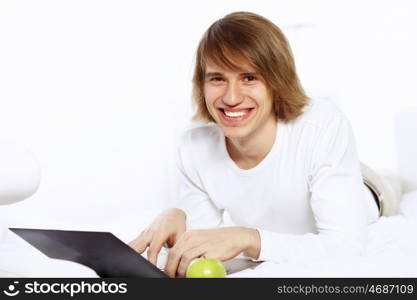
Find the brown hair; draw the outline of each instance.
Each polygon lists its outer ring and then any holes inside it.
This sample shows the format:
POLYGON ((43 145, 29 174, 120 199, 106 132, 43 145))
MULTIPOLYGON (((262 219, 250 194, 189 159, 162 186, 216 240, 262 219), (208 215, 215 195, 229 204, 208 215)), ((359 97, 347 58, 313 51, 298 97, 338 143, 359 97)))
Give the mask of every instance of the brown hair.
POLYGON ((205 66, 208 61, 226 69, 237 71, 239 67, 236 62, 246 62, 264 77, 273 99, 277 119, 287 122, 302 114, 302 110, 309 100, 302 87, 298 78, 292 52, 288 42, 281 30, 269 20, 257 14, 246 12, 236 12, 227 15, 212 24, 204 34, 197 48, 195 66, 193 78, 193 100, 197 109, 193 120, 214 121, 206 106, 204 96, 205 66))

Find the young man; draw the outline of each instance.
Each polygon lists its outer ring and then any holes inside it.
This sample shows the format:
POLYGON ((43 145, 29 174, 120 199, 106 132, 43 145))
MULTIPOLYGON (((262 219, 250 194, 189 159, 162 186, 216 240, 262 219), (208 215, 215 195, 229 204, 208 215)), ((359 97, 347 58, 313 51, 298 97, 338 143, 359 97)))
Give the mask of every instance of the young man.
MULTIPOLYGON (((253 260, 267 260, 279 262, 294 259, 314 259, 335 256, 360 254, 365 240, 365 226, 379 217, 381 201, 376 202, 370 190, 363 184, 360 165, 350 124, 343 114, 332 103, 309 99, 300 84, 289 44, 280 29, 268 20, 253 13, 238 12, 230 14, 215 22, 204 35, 198 47, 193 82, 193 95, 197 108, 195 118, 209 123, 188 130, 183 136, 179 150, 178 168, 181 179, 180 201, 178 207, 165 211, 129 245, 141 254, 149 247, 147 254, 150 261, 155 264, 162 246, 167 243, 170 248, 165 272, 172 277, 183 277, 190 261, 201 256, 216 258, 225 261, 242 254, 253 260), (226 214, 231 219, 230 226, 221 222, 226 214)), ((379 178, 368 169, 369 175, 378 183, 371 185, 380 201, 379 178)))

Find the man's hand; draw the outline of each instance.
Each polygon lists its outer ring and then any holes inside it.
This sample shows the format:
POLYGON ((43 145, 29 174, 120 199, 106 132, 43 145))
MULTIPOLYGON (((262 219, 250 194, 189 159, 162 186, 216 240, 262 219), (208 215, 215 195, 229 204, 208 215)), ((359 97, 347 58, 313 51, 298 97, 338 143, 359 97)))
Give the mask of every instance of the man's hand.
POLYGON ((259 257, 260 245, 260 238, 257 230, 243 227, 225 227, 223 228, 201 230, 191 230, 187 231, 182 235, 174 246, 169 251, 167 264, 165 268, 165 273, 171 277, 184 277, 189 264, 193 259, 201 257, 214 258, 224 261, 231 259, 243 252, 246 255, 256 259, 259 257))
POLYGON ((169 247, 172 247, 186 230, 186 214, 180 209, 173 208, 165 211, 156 218, 151 225, 146 228, 138 237, 129 243, 129 246, 141 254, 149 247, 147 253, 148 259, 152 264, 156 265, 158 255, 164 243, 167 243, 169 247))

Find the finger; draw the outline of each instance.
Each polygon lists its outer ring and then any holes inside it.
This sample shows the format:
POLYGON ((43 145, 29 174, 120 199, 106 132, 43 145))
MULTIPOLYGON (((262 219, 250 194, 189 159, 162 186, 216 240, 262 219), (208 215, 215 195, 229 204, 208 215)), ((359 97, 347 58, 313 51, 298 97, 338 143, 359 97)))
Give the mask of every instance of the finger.
POLYGON ((128 243, 129 246, 133 248, 134 248, 135 244, 136 246, 137 240, 138 240, 140 236, 137 237, 128 243))
POLYGON ((176 243, 179 238, 181 237, 182 233, 183 232, 179 233, 178 232, 174 234, 167 239, 166 243, 166 247, 169 248, 173 247, 176 243))
POLYGON ((147 228, 143 230, 142 230, 138 236, 128 243, 129 246, 132 247, 137 243, 138 239, 143 238, 143 237, 147 232, 147 228))
POLYGON ((156 235, 157 236, 154 235, 148 249, 147 254, 148 259, 152 264, 156 265, 157 263, 157 261, 158 255, 162 247, 165 242, 166 238, 161 237, 156 235))
POLYGON ((168 255, 167 262, 164 271, 169 277, 175 277, 177 268, 181 255, 181 250, 177 247, 175 246, 169 250, 168 255))
POLYGON ((178 277, 185 277, 189 264, 195 259, 200 257, 204 255, 204 247, 200 246, 186 251, 180 259, 178 267, 176 273, 178 277))
POLYGON ((151 242, 151 236, 149 233, 146 233, 142 234, 135 239, 129 243, 129 246, 133 248, 134 250, 140 254, 142 254, 151 242))
POLYGON ((184 252, 185 252, 200 245, 200 241, 197 235, 190 233, 184 233, 178 240, 176 244, 169 250, 168 254, 167 263, 165 267, 165 273, 171 277, 175 277, 179 262, 184 252))

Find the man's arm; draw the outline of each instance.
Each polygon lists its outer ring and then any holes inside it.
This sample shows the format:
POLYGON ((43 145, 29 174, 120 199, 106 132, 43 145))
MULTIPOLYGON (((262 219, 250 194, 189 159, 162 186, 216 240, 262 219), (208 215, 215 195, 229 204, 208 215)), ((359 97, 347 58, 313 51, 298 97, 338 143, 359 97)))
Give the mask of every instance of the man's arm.
POLYGON ((223 210, 216 207, 207 194, 195 168, 197 158, 194 157, 196 151, 193 147, 190 135, 186 133, 183 137, 182 141, 177 153, 176 174, 179 180, 179 192, 175 207, 184 211, 187 216, 187 229, 210 228, 216 227, 220 225, 222 221, 223 210))
POLYGON ((360 172, 360 166, 353 136, 349 123, 342 115, 335 117, 329 126, 320 129, 320 134, 315 137, 316 144, 311 153, 311 164, 309 178, 309 187, 311 194, 310 202, 316 222, 317 233, 296 234, 283 234, 260 229, 261 245, 259 260, 280 262, 294 260, 303 260, 320 259, 337 256, 342 257, 362 254, 366 236, 366 227, 368 223, 367 214, 365 205, 367 200, 360 172))

